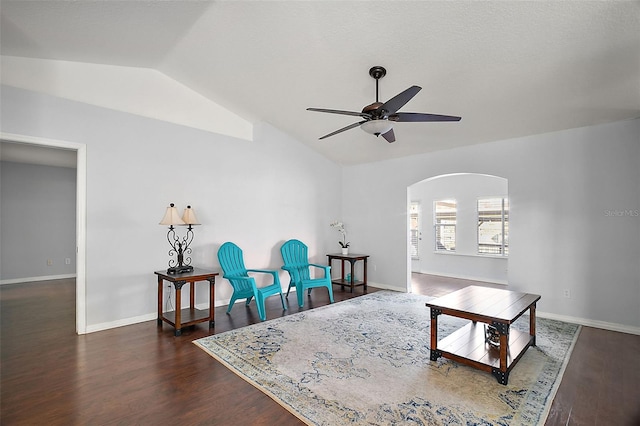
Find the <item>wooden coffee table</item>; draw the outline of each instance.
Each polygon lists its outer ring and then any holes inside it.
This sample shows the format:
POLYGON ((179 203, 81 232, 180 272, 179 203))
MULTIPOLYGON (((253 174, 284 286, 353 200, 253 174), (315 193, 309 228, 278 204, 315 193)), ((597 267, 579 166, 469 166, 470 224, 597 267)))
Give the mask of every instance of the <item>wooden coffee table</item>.
POLYGON ((434 361, 442 357, 492 373, 501 384, 506 385, 510 372, 529 346, 535 346, 536 331, 535 324, 536 303, 542 297, 538 295, 476 286, 470 286, 426 303, 431 312, 431 340, 430 359, 434 361), (471 320, 472 322, 439 341, 437 336, 438 330, 438 317, 443 314, 471 320), (530 314, 528 334, 510 328, 511 324, 528 310, 530 314), (485 337, 485 323, 498 329, 500 341, 499 347, 492 346, 485 337))

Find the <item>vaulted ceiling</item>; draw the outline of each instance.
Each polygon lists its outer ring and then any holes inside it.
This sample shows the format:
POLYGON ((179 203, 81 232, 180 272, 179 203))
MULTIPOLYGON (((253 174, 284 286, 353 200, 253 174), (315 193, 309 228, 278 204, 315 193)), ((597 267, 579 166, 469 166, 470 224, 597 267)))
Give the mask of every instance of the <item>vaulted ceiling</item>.
POLYGON ((486 2, 462 1, 2 1, 0 39, 2 55, 155 69, 248 120, 267 122, 331 159, 343 164, 356 164, 499 140, 640 117, 640 1, 504 1, 486 2), (398 123, 394 125, 397 141, 392 144, 356 128, 321 141, 317 138, 354 122, 359 118, 306 111, 307 106, 358 111, 375 100, 375 82, 367 73, 374 64, 386 67, 387 74, 380 82, 380 100, 384 101, 414 84, 423 89, 400 110, 463 116, 462 121, 442 123, 398 123))

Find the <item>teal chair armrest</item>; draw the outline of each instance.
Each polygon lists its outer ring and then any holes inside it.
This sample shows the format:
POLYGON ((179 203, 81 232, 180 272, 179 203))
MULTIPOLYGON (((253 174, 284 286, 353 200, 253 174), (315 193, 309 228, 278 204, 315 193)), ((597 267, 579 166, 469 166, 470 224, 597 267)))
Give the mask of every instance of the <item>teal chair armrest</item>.
POLYGON ((248 269, 247 272, 260 273, 270 274, 272 275, 274 279, 274 283, 280 283, 278 271, 277 270, 273 270, 253 269, 248 269))
POLYGON ((330 272, 331 267, 327 265, 313 264, 309 264, 309 266, 319 268, 324 270, 327 277, 330 272))
POLYGON ((303 264, 299 265, 291 266, 286 266, 286 265, 280 268, 288 272, 296 271, 300 269, 301 268, 306 268, 313 267, 323 269, 327 275, 327 277, 330 272, 331 267, 327 265, 311 264, 303 264))
POLYGON ((251 281, 255 280, 251 277, 234 275, 230 275, 224 274, 223 277, 224 279, 233 280, 251 281))
POLYGON ((253 269, 247 269, 247 272, 249 272, 264 273, 277 274, 277 271, 275 270, 271 270, 253 269))

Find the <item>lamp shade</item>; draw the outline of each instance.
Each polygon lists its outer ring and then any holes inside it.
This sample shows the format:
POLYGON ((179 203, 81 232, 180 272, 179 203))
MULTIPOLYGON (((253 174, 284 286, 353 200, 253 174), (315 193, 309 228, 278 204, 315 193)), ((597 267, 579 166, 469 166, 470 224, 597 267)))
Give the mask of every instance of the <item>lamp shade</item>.
POLYGON ((162 225, 184 225, 185 221, 180 217, 177 209, 172 202, 167 209, 165 215, 162 220, 159 224, 162 225))
POLYGON ((360 125, 361 129, 368 133, 376 135, 384 134, 392 129, 392 123, 387 120, 376 119, 374 120, 370 120, 365 122, 360 125))
POLYGON ((182 220, 184 224, 191 225, 200 225, 200 224, 196 216, 194 210, 190 207, 192 206, 187 206, 183 213, 182 220))

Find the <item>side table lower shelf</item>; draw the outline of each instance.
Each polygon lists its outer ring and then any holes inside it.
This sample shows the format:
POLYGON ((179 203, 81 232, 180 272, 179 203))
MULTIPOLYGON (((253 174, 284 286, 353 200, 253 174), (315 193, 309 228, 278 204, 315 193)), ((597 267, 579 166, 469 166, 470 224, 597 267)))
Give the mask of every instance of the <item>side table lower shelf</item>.
MULTIPOLYGON (((210 319, 209 311, 197 309, 184 308, 180 310, 180 324, 181 328, 204 322, 209 321, 209 326, 210 328, 214 326, 214 321, 210 319)), ((162 321, 167 323, 176 328, 176 314, 175 310, 170 312, 164 312, 162 318, 158 318, 158 325, 161 325, 162 321)))
POLYGON ((350 280, 344 279, 332 279, 332 284, 336 285, 340 285, 343 290, 345 285, 346 286, 350 288, 353 293, 353 289, 358 286, 365 286, 365 291, 366 289, 366 284, 364 281, 358 280, 353 281, 353 284, 350 280))

